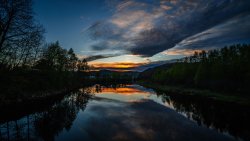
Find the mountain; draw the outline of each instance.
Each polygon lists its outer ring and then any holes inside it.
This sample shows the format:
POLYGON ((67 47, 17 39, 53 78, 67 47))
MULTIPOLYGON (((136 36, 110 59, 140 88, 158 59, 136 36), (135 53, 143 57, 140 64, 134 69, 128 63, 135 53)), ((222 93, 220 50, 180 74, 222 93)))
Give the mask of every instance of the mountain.
POLYGON ((177 62, 177 59, 172 59, 174 60, 170 60, 158 61, 151 62, 147 64, 139 66, 131 70, 134 71, 142 72, 148 69, 153 68, 167 64, 171 64, 177 62))

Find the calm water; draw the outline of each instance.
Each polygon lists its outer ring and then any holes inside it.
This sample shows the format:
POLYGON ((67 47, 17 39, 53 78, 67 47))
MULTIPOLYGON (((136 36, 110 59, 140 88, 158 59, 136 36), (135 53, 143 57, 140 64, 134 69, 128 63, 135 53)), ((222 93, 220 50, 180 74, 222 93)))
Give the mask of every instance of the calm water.
POLYGON ((194 97, 163 93, 134 84, 132 85, 116 85, 106 86, 96 85, 92 87, 79 89, 79 91, 72 92, 65 96, 51 99, 51 100, 24 106, 11 108, 2 108, 0 116, 0 140, 43 140, 50 141, 87 140, 91 141, 106 140, 137 140, 154 141, 158 140, 179 141, 189 141, 234 140, 250 140, 250 133, 249 129, 250 123, 249 119, 250 115, 250 108, 229 103, 225 103, 194 97))

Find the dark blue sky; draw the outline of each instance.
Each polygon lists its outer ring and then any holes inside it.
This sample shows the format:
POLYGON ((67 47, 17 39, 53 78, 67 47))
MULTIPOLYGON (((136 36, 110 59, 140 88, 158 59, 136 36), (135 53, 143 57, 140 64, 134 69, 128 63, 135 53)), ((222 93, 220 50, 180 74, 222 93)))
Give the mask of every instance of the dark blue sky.
POLYGON ((181 0, 35 0, 34 5, 34 10, 36 14, 36 18, 46 28, 46 41, 49 42, 59 41, 64 48, 73 48, 79 57, 90 57, 95 63, 117 63, 122 62, 145 63, 156 61, 167 60, 181 57, 192 54, 193 52, 201 49, 206 50, 217 48, 236 43, 250 43, 250 0, 181 0))
POLYGON ((79 52, 83 50, 85 42, 83 39, 84 38, 82 33, 85 29, 96 21, 103 20, 107 18, 107 17, 111 15, 109 10, 105 6, 105 1, 101 0, 34 0, 34 10, 36 15, 36 19, 45 27, 46 31, 46 42, 53 42, 58 40, 64 48, 72 48, 79 52))

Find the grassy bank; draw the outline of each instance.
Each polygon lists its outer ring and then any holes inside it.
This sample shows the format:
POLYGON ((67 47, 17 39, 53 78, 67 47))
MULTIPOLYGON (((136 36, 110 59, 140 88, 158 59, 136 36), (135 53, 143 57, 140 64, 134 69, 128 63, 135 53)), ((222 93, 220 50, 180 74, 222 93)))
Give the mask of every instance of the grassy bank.
POLYGON ((157 83, 154 83, 146 81, 138 81, 137 83, 143 86, 154 89, 157 91, 164 92, 168 94, 169 95, 182 95, 199 96, 205 98, 207 98, 217 100, 219 101, 230 102, 245 105, 250 105, 250 97, 246 95, 238 94, 232 94, 219 92, 215 92, 210 90, 203 89, 199 89, 191 88, 183 86, 175 86, 165 85, 157 83))
POLYGON ((83 74, 76 72, 72 72, 42 71, 36 71, 32 70, 26 71, 19 70, 17 71, 6 71, 8 72, 1 71, 0 78, 0 87, 1 91, 0 96, 0 105, 4 105, 12 103, 21 103, 24 101, 30 101, 43 98, 62 94, 63 93, 73 90, 80 87, 84 84, 84 80, 81 77, 83 74))

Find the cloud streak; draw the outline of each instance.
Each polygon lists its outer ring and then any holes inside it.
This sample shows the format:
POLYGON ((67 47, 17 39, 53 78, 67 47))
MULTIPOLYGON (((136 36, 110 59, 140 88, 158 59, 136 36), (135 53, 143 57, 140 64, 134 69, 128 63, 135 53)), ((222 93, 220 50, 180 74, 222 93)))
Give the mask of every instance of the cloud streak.
POLYGON ((85 61, 90 61, 88 62, 100 59, 102 59, 106 58, 119 56, 121 54, 107 54, 103 55, 95 55, 83 58, 87 60, 85 61))
POLYGON ((176 45, 172 50, 193 49, 193 50, 200 49, 207 50, 211 49, 220 48, 231 44, 240 43, 250 43, 249 36, 250 38, 250 15, 246 14, 244 14, 233 18, 228 21, 224 23, 211 28, 195 35, 187 38, 176 45))

